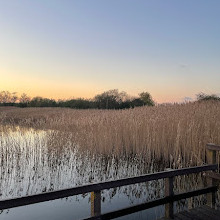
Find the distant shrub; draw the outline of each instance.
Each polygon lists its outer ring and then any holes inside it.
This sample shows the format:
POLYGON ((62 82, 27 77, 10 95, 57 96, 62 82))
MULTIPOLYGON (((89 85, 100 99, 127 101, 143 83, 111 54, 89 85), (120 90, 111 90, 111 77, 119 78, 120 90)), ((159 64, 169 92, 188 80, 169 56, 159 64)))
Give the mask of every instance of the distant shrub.
POLYGON ((215 94, 213 94, 209 95, 204 93, 201 93, 197 94, 197 100, 200 101, 205 101, 209 100, 220 101, 220 97, 215 94))

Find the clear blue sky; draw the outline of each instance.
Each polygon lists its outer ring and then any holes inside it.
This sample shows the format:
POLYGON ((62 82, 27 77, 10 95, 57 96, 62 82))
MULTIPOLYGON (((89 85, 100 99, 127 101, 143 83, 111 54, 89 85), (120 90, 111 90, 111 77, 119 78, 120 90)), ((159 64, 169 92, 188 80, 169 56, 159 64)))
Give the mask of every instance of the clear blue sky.
POLYGON ((66 0, 40 0, 36 1, 30 0, 0 0, 0 90, 16 91, 20 93, 25 92, 32 96, 39 95, 46 97, 57 98, 82 97, 92 97, 96 94, 107 90, 116 88, 126 91, 134 96, 143 91, 149 91, 157 102, 181 101, 186 97, 191 97, 200 92, 220 94, 220 0, 214 0, 104 0, 80 0, 76 1, 66 0))

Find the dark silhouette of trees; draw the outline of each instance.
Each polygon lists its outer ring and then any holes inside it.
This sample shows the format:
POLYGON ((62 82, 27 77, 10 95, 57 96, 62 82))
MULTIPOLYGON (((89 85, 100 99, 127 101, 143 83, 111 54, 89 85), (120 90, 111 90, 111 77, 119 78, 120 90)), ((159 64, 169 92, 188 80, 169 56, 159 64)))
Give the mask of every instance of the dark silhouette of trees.
POLYGON ((140 98, 136 98, 131 101, 131 106, 132 108, 140 106, 144 106, 145 105, 144 101, 140 98))
POLYGON ((98 108, 103 109, 114 109, 133 108, 139 106, 145 106, 143 105, 150 106, 154 106, 155 104, 149 92, 143 92, 139 94, 139 97, 131 98, 128 96, 126 92, 119 92, 116 88, 115 90, 111 90, 101 93, 103 94, 96 95, 94 99, 98 108))
POLYGON ((61 100, 55 101, 57 100, 45 98, 38 96, 31 98, 26 94, 24 92, 19 98, 15 93, 11 93, 7 91, 0 92, 0 105, 5 106, 29 107, 63 107, 79 109, 118 109, 133 108, 139 106, 143 106, 145 105, 150 106, 154 105, 154 101, 152 99, 151 95, 147 92, 143 92, 139 94, 139 97, 131 97, 124 91, 120 92, 116 89, 106 91, 102 93, 97 95, 92 99, 85 99, 81 98, 65 100, 61 100))
POLYGON ((140 98, 144 103, 144 105, 150 106, 154 106, 155 104, 155 103, 152 98, 152 97, 149 92, 143 92, 139 94, 140 98))
POLYGON ((75 108, 79 109, 83 109, 96 108, 95 103, 91 100, 89 100, 80 98, 78 99, 72 99, 64 101, 65 100, 60 100, 57 102, 57 106, 62 107, 75 108))
POLYGON ((28 95, 24 93, 20 96, 19 101, 19 107, 28 107, 28 105, 30 102, 31 98, 28 96, 26 96, 28 95))
POLYGON ((198 94, 197 95, 197 101, 208 101, 206 100, 220 101, 220 97, 215 94, 213 94, 209 95, 204 93, 200 93, 198 94))
POLYGON ((35 97, 32 99, 31 100, 28 104, 28 107, 56 107, 57 105, 55 100, 53 99, 43 98, 38 96, 36 97, 35 97))
MULTIPOLYGON (((78 109, 121 109, 132 108, 142 106, 154 106, 155 104, 150 93, 145 91, 145 92, 140 93, 138 97, 130 97, 127 93, 123 91, 121 92, 117 89, 112 89, 114 90, 109 90, 97 95, 92 99, 85 99, 81 98, 64 100, 60 100, 56 101, 57 100, 45 98, 38 96, 31 98, 26 94, 24 93, 18 96, 16 92, 2 91, 0 93, 0 106, 6 106, 29 107, 62 107, 78 109)), ((220 96, 213 94, 209 95, 204 93, 200 93, 196 95, 197 97, 197 101, 208 101, 206 100, 220 101, 220 96)))
POLYGON ((101 93, 103 94, 96 95, 94 99, 98 108, 103 109, 119 109, 121 104, 123 101, 124 99, 126 102, 126 98, 127 94, 124 92, 118 93, 120 92, 116 89, 112 90, 111 90, 101 93))
POLYGON ((7 106, 14 106, 18 98, 16 94, 16 92, 11 93, 7 91, 4 91, 0 92, 0 105, 7 106))

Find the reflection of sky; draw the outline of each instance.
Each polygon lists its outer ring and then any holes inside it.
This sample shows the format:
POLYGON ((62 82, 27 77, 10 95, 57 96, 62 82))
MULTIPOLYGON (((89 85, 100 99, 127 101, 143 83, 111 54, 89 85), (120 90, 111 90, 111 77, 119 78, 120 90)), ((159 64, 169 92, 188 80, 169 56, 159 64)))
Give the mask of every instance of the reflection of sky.
MULTIPOLYGON (((111 159, 102 161, 98 156, 90 157, 84 153, 82 154, 73 148, 75 145, 71 147, 69 142, 62 139, 63 145, 63 149, 59 149, 59 154, 55 153, 59 145, 53 145, 52 151, 49 139, 51 133, 54 139, 59 138, 58 133, 53 133, 53 131, 39 131, 32 129, 27 130, 17 127, 15 131, 1 132, 0 152, 2 156, 0 159, 0 193, 0 200, 36 194, 44 192, 73 187, 80 185, 117 179, 144 174, 157 171, 164 170, 162 162, 160 167, 144 167, 148 164, 137 158, 133 160, 125 160, 121 159, 117 160, 111 159)), ((5 210, 0 215, 0 219, 9 220, 15 219, 20 220, 27 219, 39 220, 55 219, 53 220, 66 219, 79 219, 89 217, 90 213, 90 194, 86 194, 47 202, 5 210)), ((164 196, 164 181, 162 180, 151 181, 144 183, 130 185, 102 191, 102 213, 109 212, 130 206, 153 200, 164 196)), ((119 219, 146 219, 151 220, 161 217, 164 213, 164 207, 160 206, 131 215, 119 219)), ((198 175, 194 177, 190 179, 183 177, 186 184, 182 184, 181 178, 175 178, 177 185, 174 183, 174 191, 180 192, 196 188, 202 184, 198 175)), ((185 207, 177 205, 178 208, 185 207)))
POLYGON ((84 199, 82 199, 79 203, 75 198, 67 200, 66 199, 58 200, 57 200, 41 203, 10 209, 7 214, 7 212, 5 209, 1 215, 0 213, 0 218, 4 219, 5 220, 15 220, 13 219, 21 220, 25 219, 40 220, 46 220, 50 219, 59 220, 64 219, 68 220, 81 219, 87 217, 89 217, 90 213, 90 205, 88 202, 88 198, 84 199))
MULTIPOLYGON (((22 207, 10 209, 9 211, 5 210, 0 214, 0 218, 6 220, 15 220, 13 219, 21 220, 25 219, 40 220, 49 220, 47 219, 59 220, 63 219, 68 220, 74 220, 86 218, 90 217, 91 209, 90 211, 91 204, 89 201, 89 195, 84 198, 78 196, 79 200, 74 197, 70 197, 70 199, 57 200, 41 203, 36 204, 22 207)), ((117 219, 126 220, 124 219, 133 220, 137 219, 142 220, 153 220, 163 216, 164 214, 164 210, 163 206, 160 206, 146 210, 122 217, 117 219)), ((123 195, 121 195, 116 198, 112 199, 111 202, 107 201, 102 204, 102 213, 110 212, 116 210, 128 207, 134 205, 129 203, 128 199, 123 195)))
MULTIPOLYGON (((0 193, 1 191, 0 200, 36 194, 56 189, 69 188, 78 185, 83 185, 88 184, 92 179, 92 182, 100 182, 102 177, 106 180, 115 179, 143 174, 142 168, 138 162, 134 163, 126 161, 121 161, 116 164, 113 160, 108 162, 107 171, 102 165, 99 158, 94 159, 87 156, 80 155, 68 148, 69 144, 67 143, 62 146, 68 150, 63 150, 57 155, 52 151, 48 153, 48 144, 49 142, 47 134, 51 132, 39 131, 32 129, 28 130, 17 127, 15 131, 1 132, 0 153, 5 156, 0 158, 0 193), (136 170, 138 164, 140 169, 136 170), (101 168, 106 171, 104 174, 101 168), (20 154, 20 157, 14 156, 20 154), (8 157, 6 152, 9 152, 8 157)), ((15 219, 19 220, 28 219, 39 220, 55 219, 53 220, 70 219, 82 219, 90 216, 90 194, 86 194, 52 201, 21 207, 4 210, 0 215, 0 219, 9 220, 15 219)), ((111 189, 102 191, 102 213, 109 212, 148 201, 156 196, 163 194, 163 187, 157 190, 158 184, 163 185, 163 181, 150 181, 149 184, 135 184, 118 188, 117 190, 111 189)), ((149 220, 152 220, 163 215, 163 207, 157 207, 120 219, 146 219, 146 214, 149 220)), ((54 149, 58 149, 55 144, 54 149)))
POLYGON ((98 93, 108 89, 117 88, 134 95, 144 90, 148 90, 158 102, 169 101, 180 101, 185 97, 191 97, 202 91, 208 93, 219 93, 219 70, 220 46, 219 42, 220 34, 219 21, 220 17, 219 10, 220 2, 216 0, 210 2, 203 0, 199 1, 146 1, 142 0, 138 1, 125 0, 117 1, 107 1, 95 0, 90 2, 86 1, 55 1, 51 2, 23 0, 19 1, 12 0, 0 2, 0 26, 1 30, 0 41, 0 89, 27 93, 33 96, 38 95, 56 98, 83 97, 91 97, 98 93))

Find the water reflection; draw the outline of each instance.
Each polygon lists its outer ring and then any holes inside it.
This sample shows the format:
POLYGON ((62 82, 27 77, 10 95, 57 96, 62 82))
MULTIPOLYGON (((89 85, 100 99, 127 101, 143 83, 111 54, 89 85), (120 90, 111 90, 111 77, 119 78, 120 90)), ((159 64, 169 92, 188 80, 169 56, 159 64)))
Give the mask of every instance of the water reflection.
MULTIPOLYGON (((134 156, 117 158, 117 156, 94 155, 94 153, 89 151, 85 152, 80 151, 80 147, 76 145, 69 134, 52 131, 42 131, 31 129, 4 127, 0 127, 0 200, 5 199, 29 195, 77 186, 85 184, 103 181, 112 180, 164 170, 164 164, 156 164, 151 161, 144 160, 143 157, 134 156)), ((0 218, 7 219, 23 219, 27 218, 36 219, 76 219, 88 217, 90 214, 90 195, 86 194, 58 200, 2 211, 0 218)), ((126 186, 114 189, 106 190, 102 191, 102 212, 110 211, 162 197, 164 194, 164 184, 163 180, 162 180, 126 186)), ((203 185, 202 175, 196 175, 192 177, 180 177, 176 178, 175 191, 181 191, 196 188, 203 185), (186 178, 195 178, 196 182, 186 178), (181 179, 185 178, 185 182, 181 179), (183 183, 189 183, 188 185, 183 183)), ((146 219, 146 214, 150 220, 163 215, 163 206, 152 209, 135 214, 125 218, 146 219)), ((188 205, 187 202, 179 202, 175 204, 177 210, 182 210, 188 205)), ((192 204, 204 203, 204 196, 200 196, 192 204)))

